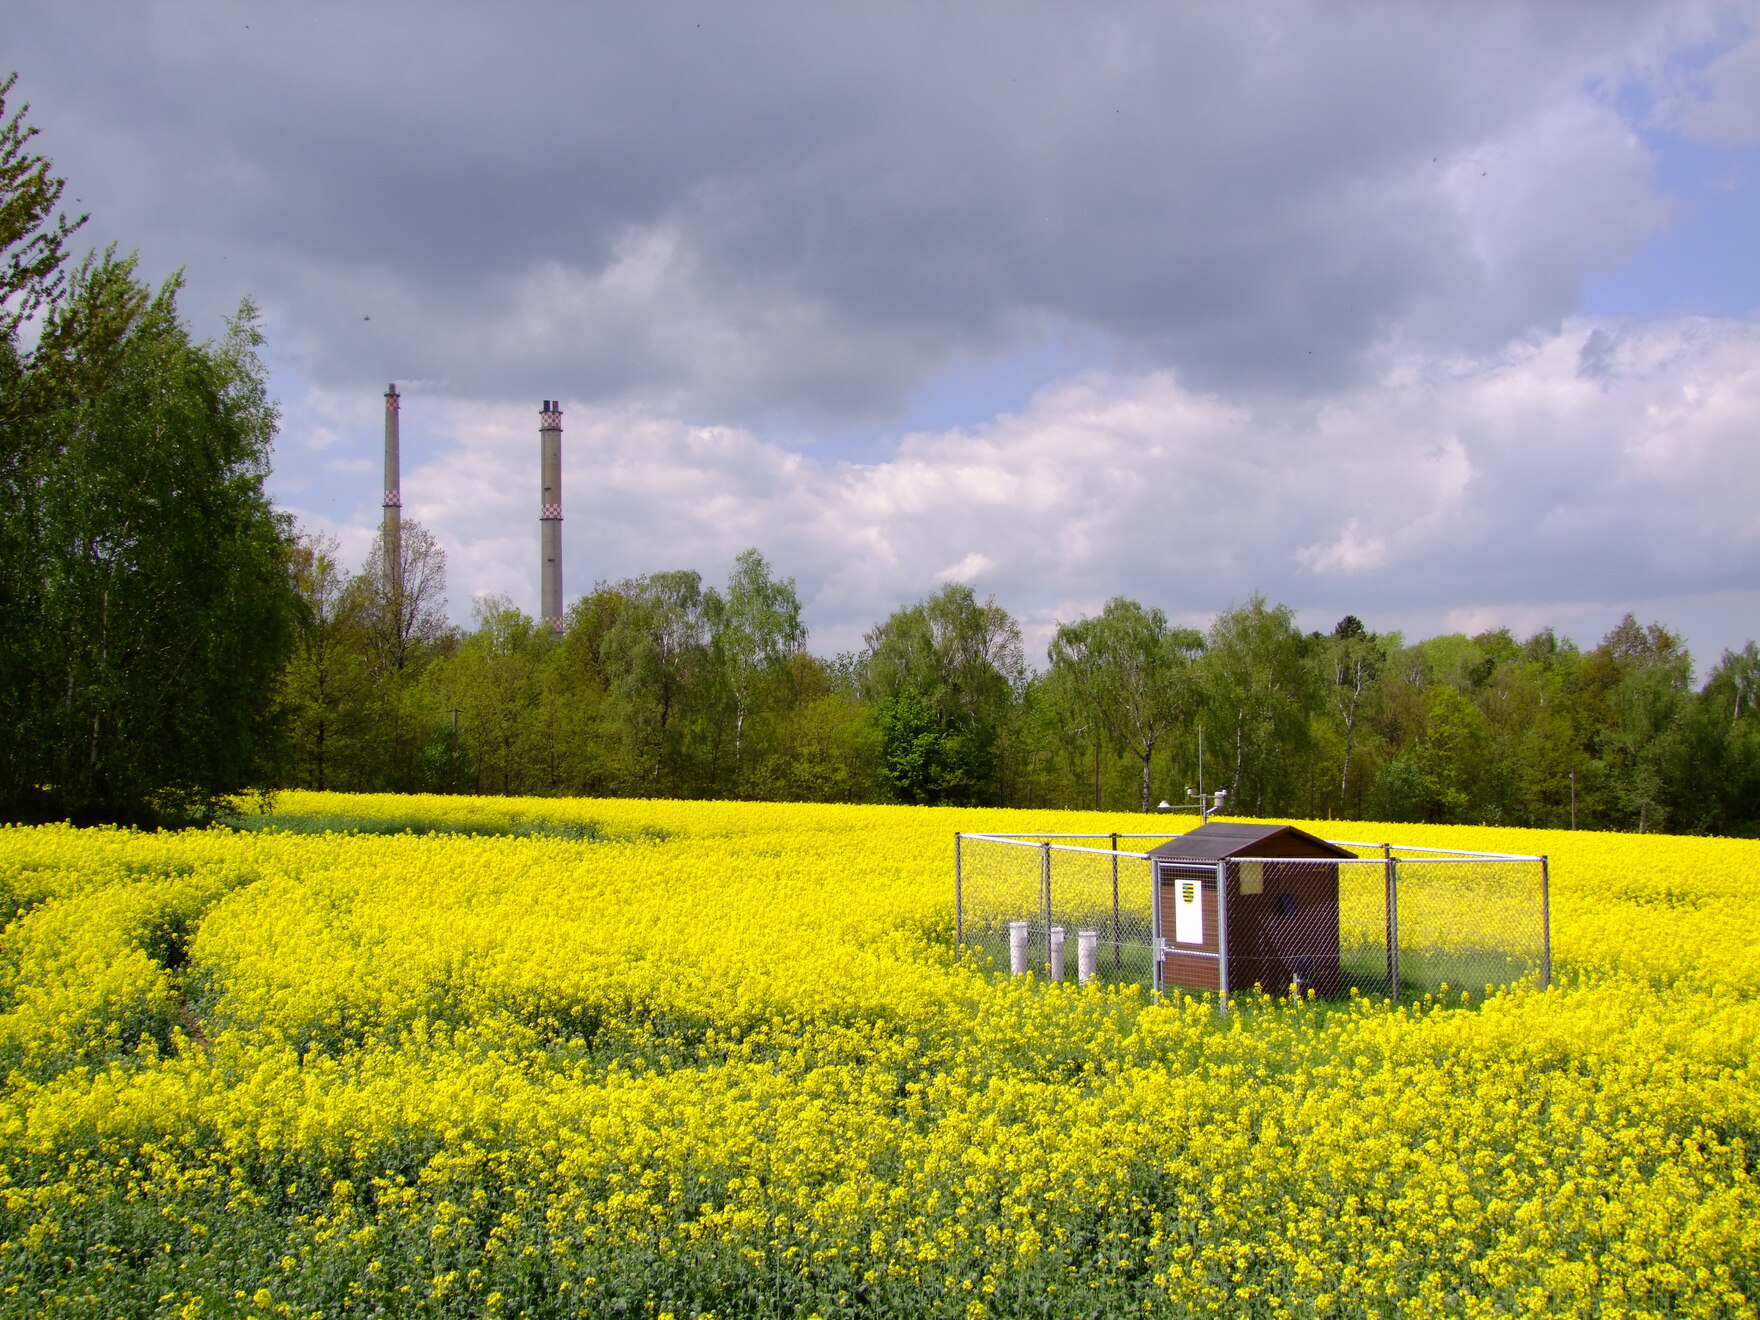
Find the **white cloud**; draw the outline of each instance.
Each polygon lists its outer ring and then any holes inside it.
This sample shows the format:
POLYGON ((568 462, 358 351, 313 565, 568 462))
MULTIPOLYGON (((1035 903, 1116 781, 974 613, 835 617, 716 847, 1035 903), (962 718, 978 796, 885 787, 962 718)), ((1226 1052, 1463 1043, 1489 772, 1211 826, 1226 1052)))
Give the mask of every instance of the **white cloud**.
POLYGON ((1317 543, 1298 549, 1296 559, 1317 574, 1337 572, 1350 573, 1381 566, 1386 562, 1386 542, 1384 537, 1363 535, 1357 517, 1347 521, 1337 536, 1329 543, 1317 543))
POLYGON ((990 571, 994 566, 994 561, 987 555, 976 551, 969 553, 957 563, 943 569, 934 575, 934 581, 941 583, 958 582, 970 585, 990 571))
MULTIPOLYGON (((1186 390, 1167 373, 1091 375, 1042 391, 1026 409, 979 427, 911 435, 876 463, 822 462, 737 426, 696 426, 638 409, 570 408, 565 419, 565 585, 572 596, 598 580, 688 566, 717 581, 740 550, 754 544, 800 584, 819 649, 854 647, 867 627, 946 580, 975 581, 1021 618, 1038 649, 1055 626, 1122 592, 1194 623, 1258 590, 1296 606, 1315 628, 1355 612, 1373 627, 1445 627, 1616 619, 1624 601, 1649 602, 1666 623, 1670 600, 1698 621, 1700 651, 1736 644, 1760 624, 1692 604, 1760 582, 1760 458, 1760 325, 1692 319, 1654 326, 1583 320, 1483 358, 1405 357, 1377 379, 1306 412, 1231 404, 1186 390)), ((529 607, 536 587, 536 409, 435 399, 425 405, 429 456, 405 467, 405 512, 433 526, 449 549, 455 602, 496 590, 529 607)), ((363 491, 359 526, 377 516, 363 491)))

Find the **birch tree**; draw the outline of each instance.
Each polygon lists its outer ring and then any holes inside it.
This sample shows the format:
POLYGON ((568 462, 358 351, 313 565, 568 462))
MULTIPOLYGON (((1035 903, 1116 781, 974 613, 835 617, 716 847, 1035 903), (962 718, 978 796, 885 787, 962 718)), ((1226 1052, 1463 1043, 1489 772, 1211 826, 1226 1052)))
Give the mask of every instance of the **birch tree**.
POLYGON ((1149 812, 1152 799, 1152 760, 1157 749, 1173 731, 1190 725, 1199 707, 1195 663, 1204 646, 1202 635, 1193 629, 1170 626, 1164 612, 1118 596, 1107 603, 1099 616, 1059 627, 1049 649, 1053 674, 1063 675, 1070 691, 1079 694, 1080 707, 1105 730, 1116 747, 1127 750, 1141 762, 1141 810, 1149 812))

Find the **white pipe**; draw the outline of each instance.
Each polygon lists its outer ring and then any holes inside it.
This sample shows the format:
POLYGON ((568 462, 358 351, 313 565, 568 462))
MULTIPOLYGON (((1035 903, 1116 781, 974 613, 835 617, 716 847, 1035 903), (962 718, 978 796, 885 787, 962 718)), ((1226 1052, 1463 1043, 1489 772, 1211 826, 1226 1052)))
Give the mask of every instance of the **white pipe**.
POLYGON ((1097 972, 1098 950, 1098 932, 1093 930, 1083 930, 1078 932, 1078 975, 1079 983, 1086 984, 1093 979, 1097 972))
POLYGON ((1009 922, 1010 965, 1012 974, 1016 976, 1026 975, 1027 970, 1027 959, 1029 923, 1025 921, 1009 922))
POLYGON ((1065 969, 1065 959, 1064 955, 1066 936, 1065 928, 1061 926, 1051 926, 1049 934, 1050 979, 1054 982, 1064 981, 1065 969))

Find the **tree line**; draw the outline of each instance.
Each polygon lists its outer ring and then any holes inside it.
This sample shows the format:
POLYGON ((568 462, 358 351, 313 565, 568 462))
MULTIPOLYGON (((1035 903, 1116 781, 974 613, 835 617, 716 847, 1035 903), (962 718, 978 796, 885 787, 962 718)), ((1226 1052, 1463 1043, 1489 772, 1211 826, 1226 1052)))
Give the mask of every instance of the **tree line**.
POLYGON ((1723 655, 1700 687, 1680 636, 1629 616, 1586 652, 1548 627, 1522 640, 1503 629, 1410 642, 1347 616, 1328 632, 1302 632, 1290 608, 1256 596, 1219 614, 1206 631, 1172 625, 1162 610, 1122 597, 1056 630, 1041 667, 1029 666, 1016 618, 966 585, 951 583, 875 623, 858 652, 821 657, 809 650, 797 589, 754 548, 738 556, 721 586, 683 569, 598 584, 551 630, 497 596, 478 602, 470 628, 451 628, 442 613, 445 557, 430 534, 406 524, 403 574, 387 573, 380 547, 351 575, 325 538, 301 540, 293 562, 307 620, 284 678, 289 737, 281 784, 347 790, 691 797, 1148 810, 1222 787, 1240 814, 1750 834, 1760 831, 1760 654, 1753 643, 1723 655))

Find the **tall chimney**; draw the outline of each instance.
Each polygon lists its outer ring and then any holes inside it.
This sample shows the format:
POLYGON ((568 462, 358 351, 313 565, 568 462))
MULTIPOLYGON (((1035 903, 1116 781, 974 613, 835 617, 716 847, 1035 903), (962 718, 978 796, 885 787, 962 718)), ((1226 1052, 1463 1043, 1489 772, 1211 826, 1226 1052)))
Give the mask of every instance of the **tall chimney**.
POLYGON ((541 586, 540 617, 553 628, 560 630, 563 625, 561 558, 561 418, 560 401, 545 400, 540 415, 541 484, 540 522, 541 538, 541 586))
POLYGON ((401 555, 400 440, 399 432, 400 398, 395 383, 391 383, 385 393, 384 448, 384 493, 382 531, 382 552, 387 591, 399 595, 403 586, 401 555))

